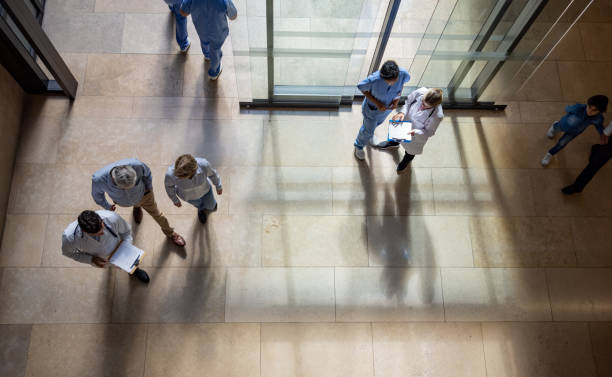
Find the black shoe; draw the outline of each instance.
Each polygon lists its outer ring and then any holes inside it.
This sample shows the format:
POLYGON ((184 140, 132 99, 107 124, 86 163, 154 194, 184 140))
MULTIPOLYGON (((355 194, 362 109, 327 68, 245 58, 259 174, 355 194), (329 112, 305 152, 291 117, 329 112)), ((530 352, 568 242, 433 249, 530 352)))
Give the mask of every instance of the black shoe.
POLYGON ((147 273, 143 270, 139 268, 137 268, 132 275, 142 282, 146 284, 149 283, 150 279, 147 273))
POLYGON ((198 218, 201 223, 204 224, 207 222, 207 211, 205 210, 198 210, 198 218))
POLYGON ((414 155, 410 155, 406 153, 405 153, 403 158, 401 162, 398 165, 396 170, 398 174, 399 173, 402 172, 407 167, 414 157, 414 155))
POLYGON ((216 202, 214 209, 210 212, 216 212, 218 207, 218 205, 216 202))
POLYGON ((140 224, 143 218, 143 212, 141 207, 133 207, 133 217, 136 223, 136 224, 140 224))
POLYGON ((563 194, 568 195, 570 195, 575 193, 579 193, 583 190, 580 190, 573 185, 570 185, 565 187, 561 190, 563 194))
POLYGON ((377 148, 382 149, 396 149, 398 148, 400 143, 399 142, 391 141, 384 141, 376 145, 377 148))

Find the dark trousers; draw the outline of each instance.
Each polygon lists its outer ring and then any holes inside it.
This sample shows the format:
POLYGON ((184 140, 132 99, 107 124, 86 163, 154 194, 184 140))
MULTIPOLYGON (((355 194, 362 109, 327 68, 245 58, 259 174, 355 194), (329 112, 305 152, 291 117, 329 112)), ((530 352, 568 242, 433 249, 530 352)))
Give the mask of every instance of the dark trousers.
POLYGON ((577 190, 582 191, 598 171, 599 169, 603 167, 612 156, 612 144, 603 145, 597 144, 592 146, 591 153, 589 157, 589 163, 583 170, 576 179, 573 185, 577 190))

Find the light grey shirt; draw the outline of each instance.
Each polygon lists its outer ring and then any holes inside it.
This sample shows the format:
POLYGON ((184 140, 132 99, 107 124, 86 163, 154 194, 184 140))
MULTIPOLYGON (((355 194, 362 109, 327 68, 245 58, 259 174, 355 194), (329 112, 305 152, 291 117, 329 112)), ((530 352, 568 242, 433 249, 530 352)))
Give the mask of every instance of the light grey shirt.
POLYGON ((208 177, 218 190, 222 189, 221 179, 216 171, 205 158, 196 158, 198 167, 196 172, 192 178, 179 178, 174 175, 174 165, 170 166, 167 171, 165 177, 165 189, 170 199, 175 203, 179 202, 179 198, 185 201, 196 200, 208 193, 211 188, 208 177))
POLYGON ((95 211, 102 219, 105 226, 104 233, 97 239, 82 231, 77 221, 72 222, 64 231, 62 235, 62 254, 78 262, 92 264, 92 257, 95 256, 105 259, 107 259, 117 246, 121 240, 132 243, 132 239, 130 226, 119 215, 114 212, 103 210, 95 211))
POLYGON ((112 206, 106 199, 105 193, 108 193, 112 200, 119 205, 128 207, 136 205, 141 201, 146 191, 152 191, 152 177, 150 169, 142 162, 134 158, 131 158, 118 161, 108 165, 94 173, 92 177, 92 195, 95 202, 105 209, 110 210, 112 206), (137 178, 135 186, 129 189, 122 189, 116 186, 111 177, 111 171, 113 168, 122 165, 129 165, 137 172, 137 178))

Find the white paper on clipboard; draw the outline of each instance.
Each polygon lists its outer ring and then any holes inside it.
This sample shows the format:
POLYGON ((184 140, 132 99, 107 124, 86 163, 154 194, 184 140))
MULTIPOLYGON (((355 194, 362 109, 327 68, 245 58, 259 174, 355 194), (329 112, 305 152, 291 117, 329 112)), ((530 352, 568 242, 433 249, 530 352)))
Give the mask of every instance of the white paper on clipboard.
POLYGON ((410 142, 412 139, 411 131, 412 129, 412 121, 409 120, 405 121, 396 121, 390 120, 388 128, 388 140, 410 142))
POLYGON ((128 242, 122 242, 116 251, 112 256, 109 261, 113 265, 129 273, 131 273, 136 269, 138 264, 144 255, 144 251, 136 247, 128 242))

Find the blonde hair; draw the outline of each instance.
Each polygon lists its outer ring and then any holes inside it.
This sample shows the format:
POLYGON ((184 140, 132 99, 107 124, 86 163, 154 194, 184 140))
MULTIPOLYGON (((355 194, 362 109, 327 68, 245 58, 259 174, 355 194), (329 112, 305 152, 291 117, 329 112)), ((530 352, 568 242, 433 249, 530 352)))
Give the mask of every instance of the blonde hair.
POLYGON ((425 94, 424 99, 427 104, 433 107, 434 107, 442 103, 443 99, 443 92, 441 89, 437 88, 430 88, 425 94))
POLYGON ((174 175, 179 178, 187 178, 192 176, 197 170, 198 165, 196 160, 191 154, 185 154, 178 157, 175 163, 174 175))

